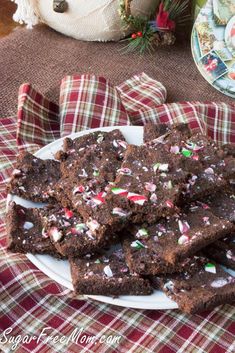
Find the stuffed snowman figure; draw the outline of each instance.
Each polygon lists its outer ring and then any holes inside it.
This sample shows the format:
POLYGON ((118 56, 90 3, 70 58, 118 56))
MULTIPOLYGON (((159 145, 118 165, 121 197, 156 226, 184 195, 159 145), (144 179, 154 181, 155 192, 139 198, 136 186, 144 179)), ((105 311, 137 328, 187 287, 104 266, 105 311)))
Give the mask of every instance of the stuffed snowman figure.
MULTIPOLYGON (((27 27, 30 28, 39 22, 45 23, 57 31, 80 40, 93 41, 117 41, 124 37, 128 33, 124 29, 122 25, 119 13, 120 4, 120 0, 13 0, 18 6, 17 10, 13 17, 15 21, 27 24, 27 27)), ((131 11, 134 16, 138 15, 145 16, 149 14, 157 0, 131 0, 131 11)))

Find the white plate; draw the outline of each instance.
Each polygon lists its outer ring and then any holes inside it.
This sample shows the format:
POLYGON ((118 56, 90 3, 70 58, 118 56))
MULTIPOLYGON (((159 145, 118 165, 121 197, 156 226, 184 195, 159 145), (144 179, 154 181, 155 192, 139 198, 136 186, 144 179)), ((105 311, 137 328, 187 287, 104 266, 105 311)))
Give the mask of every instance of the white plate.
MULTIPOLYGON (((121 296, 118 298, 113 299, 112 297, 104 296, 85 296, 102 302, 125 307, 144 309, 174 309, 179 307, 175 302, 171 300, 161 291, 156 290, 151 296, 121 296)), ((38 268, 49 277, 60 284, 72 290, 73 289, 68 261, 63 260, 59 260, 47 255, 39 255, 27 254, 28 259, 38 268)), ((143 140, 143 127, 125 126, 123 127, 118 127, 124 135, 128 142, 134 144, 141 144, 143 140)), ((63 139, 59 139, 41 149, 34 154, 41 159, 53 159, 54 154, 62 147, 63 139)), ((32 202, 24 200, 16 196, 8 195, 8 201, 13 200, 17 203, 21 204, 26 207, 41 207, 43 204, 36 204, 32 202)), ((106 131, 110 131, 117 127, 107 127, 105 128, 93 129, 73 134, 68 137, 74 138, 91 132, 99 130, 106 131)))
POLYGON ((235 16, 233 16, 229 21, 225 29, 225 41, 228 48, 231 52, 233 56, 234 58, 235 56, 235 33, 232 37, 231 34, 232 29, 235 29, 235 16))

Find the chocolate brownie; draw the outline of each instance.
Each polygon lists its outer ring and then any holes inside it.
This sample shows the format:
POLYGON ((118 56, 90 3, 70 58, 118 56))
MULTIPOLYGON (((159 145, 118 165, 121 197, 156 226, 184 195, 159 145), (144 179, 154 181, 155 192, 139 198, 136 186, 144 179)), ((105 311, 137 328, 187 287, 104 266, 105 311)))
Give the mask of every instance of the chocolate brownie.
MULTIPOLYGON (((79 168, 79 163, 82 158, 84 158, 87 152, 91 151, 97 158, 90 162, 94 168, 91 175, 95 176, 99 171, 98 167, 102 164, 99 163, 99 159, 102 159, 105 154, 108 153, 108 157, 107 158, 112 156, 113 159, 119 161, 119 165, 123 157, 123 153, 127 147, 127 143, 123 135, 120 130, 116 129, 109 132, 105 132, 99 131, 82 136, 75 139, 65 138, 63 146, 63 151, 59 151, 56 155, 57 158, 61 160, 61 170, 64 177, 70 176, 71 170, 79 168)), ((105 163, 104 158, 103 160, 103 168, 110 169, 111 174, 114 168, 111 163, 105 163)), ((83 167, 85 171, 89 162, 89 157, 88 157, 88 163, 83 167)))
POLYGON ((210 208, 214 214, 218 217, 225 219, 227 219, 231 222, 235 223, 235 187, 231 187, 226 190, 220 191, 213 195, 209 195, 206 199, 204 206, 210 208))
POLYGON ((160 145, 157 149, 147 145, 139 146, 129 145, 126 152, 121 168, 119 169, 117 177, 114 184, 111 188, 111 198, 113 205, 126 211, 130 216, 130 220, 135 223, 139 223, 145 221, 148 223, 153 223, 161 217, 174 213, 176 206, 187 176, 179 165, 180 157, 171 155, 170 153, 166 153, 165 149, 160 145))
POLYGON ((181 310, 186 313, 192 314, 203 311, 208 309, 212 309, 217 306, 222 304, 231 303, 235 300, 235 277, 223 270, 220 266, 209 260, 203 257, 193 257, 190 263, 188 263, 186 268, 184 267, 182 272, 178 274, 171 274, 164 276, 152 276, 151 279, 152 285, 156 288, 160 288, 165 292, 168 297, 176 302, 181 310))
POLYGON ((147 123, 144 127, 144 143, 148 143, 152 144, 157 143, 165 143, 170 140, 171 144, 173 145, 177 144, 177 145, 181 144, 181 140, 186 140, 191 137, 192 133, 188 125, 183 123, 175 125, 161 124, 147 123))
POLYGON ((35 202, 54 202, 55 200, 53 196, 55 183, 59 180, 61 176, 60 167, 60 163, 56 161, 52 160, 42 160, 27 152, 21 153, 18 157, 16 166, 12 173, 12 177, 8 185, 7 190, 8 192, 19 196, 25 199, 28 199, 35 202))
POLYGON ((168 128, 166 133, 162 136, 158 136, 158 129, 154 128, 154 125, 147 124, 144 132, 147 140, 150 130, 155 131, 156 138, 147 144, 154 146, 158 149, 159 144, 163 145, 167 151, 178 156, 181 156, 182 161, 182 169, 189 174, 188 182, 184 194, 184 200, 186 197, 186 202, 192 200, 203 198, 207 195, 212 194, 221 188, 227 187, 228 181, 235 179, 235 159, 231 154, 222 149, 210 138, 205 136, 201 133, 197 132, 192 134, 186 124, 182 124, 168 128))
POLYGON ((203 252, 206 256, 223 265, 234 270, 235 270, 235 235, 232 235, 217 241, 211 244, 205 248, 204 247, 203 252))
POLYGON ((114 234, 106 231, 106 227, 91 219, 86 222, 84 222, 82 218, 78 213, 66 208, 62 208, 59 204, 55 206, 49 206, 40 210, 40 215, 42 219, 44 234, 49 237, 55 246, 59 253, 65 256, 75 257, 76 256, 82 256, 88 253, 97 251, 101 248, 106 247, 117 240, 117 236, 114 234))
POLYGON ((55 248, 49 237, 42 232, 43 228, 39 209, 29 209, 17 204, 13 202, 9 205, 9 209, 6 216, 6 223, 8 238, 8 249, 13 252, 26 253, 49 254, 53 256, 60 257, 55 248))
POLYGON ((140 277, 139 275, 131 272, 125 262, 122 249, 118 249, 106 255, 87 256, 82 259, 77 258, 73 259, 70 259, 71 273, 74 289, 77 294, 98 295, 118 296, 121 295, 149 295, 152 291, 149 281, 140 277))
POLYGON ((180 262, 199 251, 200 249, 217 240, 231 233, 235 228, 233 224, 226 220, 222 220, 215 216, 209 211, 199 206, 193 205, 180 213, 168 218, 159 220, 158 224, 148 225, 146 224, 129 226, 128 230, 132 238, 126 238, 123 245, 127 263, 131 270, 143 275, 175 272, 181 266, 180 262))

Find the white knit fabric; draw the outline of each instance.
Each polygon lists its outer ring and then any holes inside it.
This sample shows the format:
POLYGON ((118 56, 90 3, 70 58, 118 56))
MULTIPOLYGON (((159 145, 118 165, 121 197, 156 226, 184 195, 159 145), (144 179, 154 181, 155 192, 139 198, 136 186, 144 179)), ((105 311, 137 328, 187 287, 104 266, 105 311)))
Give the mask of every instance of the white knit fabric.
MULTIPOLYGON (((14 0, 19 5, 13 19, 26 23, 30 27, 37 22, 36 13, 40 20, 59 32, 77 39, 89 41, 116 41, 122 38, 126 35, 122 27, 119 12, 119 0, 67 0, 68 8, 65 13, 57 13, 53 11, 53 0, 14 0)), ((148 14, 153 4, 157 0, 134 0, 132 4, 132 13, 135 15, 139 14, 144 15, 148 14)))

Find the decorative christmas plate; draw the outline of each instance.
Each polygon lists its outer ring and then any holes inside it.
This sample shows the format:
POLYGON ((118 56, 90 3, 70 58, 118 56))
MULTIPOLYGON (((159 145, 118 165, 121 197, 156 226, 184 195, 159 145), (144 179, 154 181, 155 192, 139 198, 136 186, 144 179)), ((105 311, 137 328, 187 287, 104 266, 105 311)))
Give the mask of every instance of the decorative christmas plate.
POLYGON ((195 22, 192 33, 191 43, 193 58, 200 72, 203 76, 211 85, 224 94, 235 98, 235 5, 234 0, 209 0, 201 10, 195 22))

